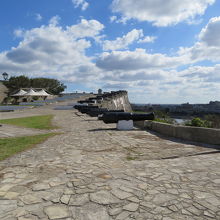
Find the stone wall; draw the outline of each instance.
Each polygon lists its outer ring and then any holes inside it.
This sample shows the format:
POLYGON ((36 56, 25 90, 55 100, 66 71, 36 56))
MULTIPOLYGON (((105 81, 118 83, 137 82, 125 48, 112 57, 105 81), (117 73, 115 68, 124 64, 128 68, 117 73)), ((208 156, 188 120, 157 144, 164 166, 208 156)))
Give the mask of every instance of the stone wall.
POLYGON ((198 142, 205 143, 209 144, 220 145, 220 129, 216 129, 206 128, 196 127, 184 126, 167 124, 158 122, 150 121, 142 121, 140 122, 135 122, 135 126, 136 126, 140 128, 145 129, 145 128, 150 130, 155 131, 161 134, 185 140, 198 142))
POLYGON ((5 97, 6 98, 7 97, 7 93, 8 91, 7 87, 5 87, 3 83, 0 81, 0 103, 2 103, 5 97))
POLYGON ((118 91, 111 96, 105 97, 100 106, 100 107, 105 108, 107 108, 113 110, 124 110, 126 112, 131 112, 132 110, 128 97, 127 91, 118 91))

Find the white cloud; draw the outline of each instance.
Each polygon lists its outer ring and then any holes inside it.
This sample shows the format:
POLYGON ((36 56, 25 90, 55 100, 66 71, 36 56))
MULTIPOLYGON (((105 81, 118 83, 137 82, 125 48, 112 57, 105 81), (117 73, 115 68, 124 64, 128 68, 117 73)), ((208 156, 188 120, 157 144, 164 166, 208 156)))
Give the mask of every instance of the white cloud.
POLYGON ((209 22, 206 26, 207 27, 203 28, 199 36, 199 39, 203 42, 208 46, 212 47, 220 47, 220 17, 212 17, 209 22))
MULTIPOLYGON (((206 61, 219 62, 220 60, 220 17, 216 17, 211 19, 198 35, 198 40, 191 48, 181 48, 176 55, 170 56, 166 54, 156 53, 150 53, 142 49, 137 49, 133 51, 117 51, 105 52, 98 57, 96 64, 99 68, 105 70, 105 74, 102 78, 102 82, 106 82, 104 87, 108 89, 128 89, 132 101, 137 103, 139 99, 143 102, 172 103, 190 102, 193 103, 202 103, 220 99, 220 64, 210 65, 212 66, 197 65, 194 63, 206 61), (183 68, 185 64, 190 66, 184 70, 178 71, 177 67, 183 68)), ((146 38, 141 37, 138 41, 139 42, 146 38)))
POLYGON ((206 60, 215 61, 213 62, 220 61, 220 17, 215 17, 210 19, 208 23, 202 30, 199 35, 199 37, 198 42, 194 43, 196 44, 189 48, 180 48, 179 53, 180 56, 184 55, 189 57, 189 62, 196 62, 206 60))
POLYGON ((80 23, 76 25, 71 25, 73 26, 68 27, 68 32, 72 34, 74 37, 79 38, 89 37, 96 38, 104 28, 104 25, 99 22, 100 21, 94 20, 90 20, 82 19, 80 23))
MULTIPOLYGON (((216 17, 211 19, 205 27, 199 33, 197 42, 191 48, 180 48, 177 55, 171 56, 159 53, 150 53, 142 49, 137 49, 133 51, 117 51, 105 52, 97 59, 96 66, 106 71, 105 74, 102 78, 102 81, 107 83, 103 86, 107 89, 127 89, 132 102, 173 103, 181 103, 185 102, 196 103, 202 103, 220 99, 220 64, 210 65, 212 66, 195 65, 196 62, 202 62, 208 60, 215 62, 220 62, 220 17, 216 17), (178 71, 177 67, 183 67, 183 65, 190 65, 184 70, 178 71)), ((142 41, 145 38, 140 38, 138 42, 142 41)))
POLYGON ((22 37, 24 34, 24 30, 20 29, 16 29, 14 32, 14 35, 17 37, 22 37))
POLYGON ((37 21, 41 21, 43 18, 38 12, 36 15, 35 13, 35 18, 37 21))
POLYGON ((130 84, 126 82, 114 82, 112 83, 107 83, 103 85, 103 88, 106 89, 111 89, 109 90, 113 89, 118 90, 123 90, 128 88, 131 87, 131 84, 130 84))
POLYGON ((189 67, 189 68, 185 70, 180 73, 183 77, 190 79, 196 80, 200 85, 201 81, 205 83, 220 83, 220 64, 215 64, 217 65, 206 67, 208 66, 197 66, 189 67))
POLYGON ((58 25, 60 20, 61 20, 60 16, 56 15, 57 16, 53 16, 50 20, 49 23, 51 26, 55 26, 58 25))
POLYGON ((74 4, 75 8, 81 7, 82 12, 83 11, 87 9, 89 5, 89 3, 87 1, 83 0, 72 0, 73 4, 74 4))
POLYGON ((112 16, 111 15, 110 20, 111 23, 117 20, 117 16, 112 16))
POLYGON ((55 17, 50 20, 48 27, 44 25, 38 28, 34 28, 29 30, 19 30, 15 31, 16 35, 23 38, 17 47, 10 48, 11 50, 0 53, 0 69, 10 73, 26 74, 33 76, 47 76, 55 77, 61 80, 69 81, 86 82, 99 78, 99 70, 92 61, 91 58, 86 56, 85 53, 86 49, 91 46, 91 41, 82 37, 96 37, 99 33, 101 24, 97 21, 93 20, 85 20, 78 24, 64 28, 58 25, 58 17, 55 17), (82 23, 91 24, 89 31, 87 25, 82 25, 82 23))
POLYGON ((129 32, 125 35, 120 38, 121 37, 115 38, 117 39, 112 41, 106 40, 103 43, 103 50, 112 50, 125 49, 131 44, 135 41, 139 39, 143 36, 143 30, 141 30, 133 29, 133 30, 129 32))
POLYGON ((209 100, 211 96, 214 99, 220 99, 220 64, 211 67, 199 66, 190 67, 184 70, 178 72, 176 68, 181 66, 187 64, 208 59, 215 60, 220 60, 219 27, 220 17, 211 19, 198 36, 198 42, 190 48, 182 48, 178 55, 170 56, 166 54, 158 53, 151 53, 143 49, 119 51, 114 51, 120 49, 124 49, 136 41, 140 43, 144 41, 150 41, 152 37, 143 35, 143 31, 135 29, 113 41, 100 41, 103 43, 109 42, 106 48, 113 51, 104 52, 97 57, 96 63, 94 63, 93 58, 86 55, 86 50, 92 46, 91 38, 98 40, 105 26, 96 20, 89 20, 83 19, 78 23, 64 28, 59 23, 60 18, 57 16, 51 19, 48 25, 43 25, 39 27, 28 30, 19 29, 14 32, 15 36, 22 38, 19 44, 9 50, 0 53, 0 70, 4 72, 21 74, 25 74, 36 77, 37 76, 54 77, 65 82, 81 82, 93 88, 102 86, 106 89, 128 89, 130 95, 132 93, 134 98, 139 97, 146 102, 151 101, 163 103, 168 102, 180 102, 198 100, 209 100))
POLYGON ((213 4, 216 0, 181 0, 183 1, 177 0, 137 0, 113 0, 112 7, 113 12, 119 13, 123 14, 121 20, 125 21, 131 19, 136 19, 140 21, 145 21, 152 22, 156 26, 163 26, 174 25, 180 22, 193 20, 197 15, 203 15, 208 6, 213 4))
POLYGON ((152 36, 145 36, 144 38, 139 40, 138 43, 153 43, 157 38, 158 37, 152 36))
POLYGON ((167 71, 158 69, 154 70, 148 69, 141 71, 118 71, 110 72, 105 76, 104 80, 107 84, 104 84, 104 88, 109 89, 128 89, 131 102, 140 103, 181 103, 185 102, 196 103, 201 103, 208 102, 211 100, 220 100, 220 73, 219 75, 220 68, 219 64, 212 67, 197 66, 189 68, 179 72, 175 70, 167 70, 167 71))
POLYGON ((147 53, 144 49, 137 49, 134 51, 118 51, 106 52, 101 55, 97 61, 96 65, 100 68, 111 71, 116 70, 124 70, 124 71, 145 69, 156 68, 173 68, 180 65, 184 64, 184 58, 182 57, 170 57, 163 54, 158 53, 152 54, 147 53))

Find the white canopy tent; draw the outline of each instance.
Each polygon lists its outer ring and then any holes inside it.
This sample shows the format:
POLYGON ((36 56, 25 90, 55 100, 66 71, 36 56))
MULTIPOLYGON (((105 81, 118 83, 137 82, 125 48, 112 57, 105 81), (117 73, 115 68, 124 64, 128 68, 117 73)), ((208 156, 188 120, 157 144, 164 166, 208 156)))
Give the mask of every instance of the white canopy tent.
POLYGON ((18 92, 10 96, 19 96, 17 97, 21 96, 25 96, 25 95, 27 92, 22 89, 21 88, 18 92))
POLYGON ((42 88, 41 90, 37 92, 35 92, 39 94, 39 96, 49 96, 51 95, 44 90, 42 88))
POLYGON ((36 92, 32 89, 31 89, 24 95, 27 96, 39 96, 38 92, 36 92))
POLYGON ((30 96, 28 97, 32 96, 36 96, 43 97, 52 96, 43 89, 39 89, 41 90, 37 89, 40 91, 33 91, 35 90, 31 88, 32 89, 28 89, 26 92, 24 89, 21 89, 16 93, 10 96, 17 97, 30 96))

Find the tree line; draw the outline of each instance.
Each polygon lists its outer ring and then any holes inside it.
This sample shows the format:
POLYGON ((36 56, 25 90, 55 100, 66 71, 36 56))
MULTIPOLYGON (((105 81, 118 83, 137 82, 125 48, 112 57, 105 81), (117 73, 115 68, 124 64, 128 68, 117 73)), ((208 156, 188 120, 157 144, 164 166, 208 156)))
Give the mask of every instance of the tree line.
POLYGON ((22 75, 20 76, 14 76, 9 78, 9 80, 3 82, 4 84, 8 89, 9 90, 9 94, 15 93, 17 91, 21 88, 43 88, 48 92, 53 95, 57 95, 64 91, 66 87, 65 85, 56 79, 46 78, 30 78, 26 76, 22 75))

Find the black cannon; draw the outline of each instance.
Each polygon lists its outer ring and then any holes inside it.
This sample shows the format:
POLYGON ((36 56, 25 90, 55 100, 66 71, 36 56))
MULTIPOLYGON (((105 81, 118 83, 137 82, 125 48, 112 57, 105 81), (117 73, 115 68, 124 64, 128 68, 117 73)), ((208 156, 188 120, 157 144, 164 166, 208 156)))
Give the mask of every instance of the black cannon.
POLYGON ((94 99, 92 100, 81 100, 77 102, 81 104, 87 104, 85 103, 90 104, 95 104, 96 101, 94 99))
POLYGON ((86 113, 90 111, 92 109, 98 109, 98 106, 95 106, 90 105, 86 106, 76 106, 74 107, 82 113, 86 113))
POLYGON ((88 102, 85 100, 81 100, 77 102, 80 104, 84 104, 88 102))
POLYGON ((94 109, 89 109, 91 110, 87 112, 88 115, 92 117, 96 117, 101 114, 103 114, 103 113, 108 111, 108 109, 106 108, 96 108, 94 109))
POLYGON ((97 116, 107 112, 124 112, 124 110, 109 110, 106 108, 100 108, 96 109, 92 109, 88 112, 87 113, 89 116, 94 117, 99 117, 97 116))
POLYGON ((76 109, 80 109, 86 106, 88 106, 88 104, 75 104, 74 107, 76 109))
POLYGON ((95 104, 96 102, 96 100, 94 99, 90 100, 86 100, 86 103, 91 104, 95 104))
POLYGON ((119 112, 105 112, 107 113, 103 113, 103 115, 99 116, 98 119, 103 121, 103 122, 107 124, 114 123, 118 123, 118 121, 123 120, 144 121, 142 120, 153 120, 155 117, 154 112, 145 114, 137 113, 119 112))

